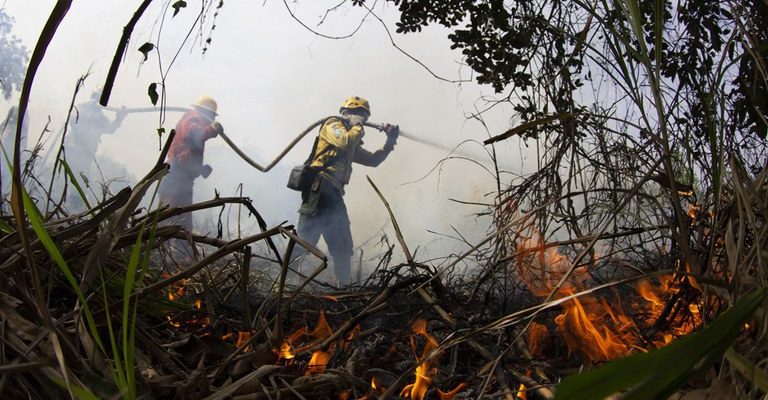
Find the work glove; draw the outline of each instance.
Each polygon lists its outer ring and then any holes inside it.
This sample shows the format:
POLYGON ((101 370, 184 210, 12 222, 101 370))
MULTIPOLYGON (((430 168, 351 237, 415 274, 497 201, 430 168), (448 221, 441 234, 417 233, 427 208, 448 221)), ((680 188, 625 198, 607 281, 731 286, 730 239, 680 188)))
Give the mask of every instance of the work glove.
POLYGON ((210 165, 206 164, 202 166, 201 171, 201 176, 205 179, 210 175, 212 171, 212 167, 210 165))
POLYGON ((399 125, 393 125, 386 123, 382 125, 382 130, 387 134, 387 140, 384 147, 390 150, 394 149, 397 139, 399 136, 399 125))
POLYGON ((223 126, 218 121, 214 121, 211 125, 214 129, 216 133, 216 135, 223 133, 223 126))
POLYGON ((126 117, 127 113, 127 107, 125 106, 121 106, 120 110, 116 112, 116 121, 120 122, 126 117))

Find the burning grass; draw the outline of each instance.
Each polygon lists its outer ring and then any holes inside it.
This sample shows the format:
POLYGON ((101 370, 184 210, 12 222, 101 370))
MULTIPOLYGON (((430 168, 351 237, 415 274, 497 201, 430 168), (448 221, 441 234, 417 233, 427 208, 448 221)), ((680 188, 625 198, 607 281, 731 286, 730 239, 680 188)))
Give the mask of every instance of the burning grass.
MULTIPOLYGON (((722 226, 734 223, 700 211, 691 214, 689 223, 713 244, 705 275, 698 275, 678 253, 647 250, 650 262, 635 261, 632 273, 621 273, 626 262, 583 252, 583 242, 567 243, 547 242, 525 214, 507 206, 505 218, 515 220, 504 239, 509 248, 502 262, 489 259, 473 273, 451 274, 413 260, 402 237, 398 236, 409 261, 390 266, 391 252, 386 254, 379 269, 363 284, 340 290, 292 272, 292 251, 300 243, 289 225, 268 228, 246 198, 221 198, 179 210, 162 209, 136 212, 128 192, 121 192, 91 212, 63 220, 50 219, 42 225, 49 238, 39 235, 26 250, 11 231, 3 238, 1 311, 4 375, 0 383, 0 393, 10 397, 67 397, 67 389, 99 397, 203 398, 377 399, 552 398, 556 381, 577 369, 592 368, 614 359, 663 347, 703 327, 733 298, 725 288, 755 280, 758 268, 740 269, 738 256, 755 263, 760 252, 735 252, 737 238, 722 226), (189 235, 161 221, 180 212, 235 203, 248 207, 263 232, 234 240, 189 235), (175 260, 168 246, 176 240, 190 240, 200 252, 193 259, 175 260), (499 280, 482 278, 501 265, 494 274, 514 282, 506 293, 496 291, 499 280), (253 258, 255 244, 263 254, 253 258), (618 274, 606 280, 606 270, 618 274), (41 322, 47 312, 51 325, 41 322)), ((745 326, 736 347, 761 345, 752 321, 745 326)), ((318 266, 310 275, 315 276, 326 268, 325 256, 315 248, 306 247, 318 266)), ((750 237, 752 246, 766 243, 764 228, 750 237)), ((734 353, 742 369, 751 362, 734 353)), ((13 226, 13 220, 6 217, 4 227, 13 226)))
MULTIPOLYGON (((69 390, 83 398, 220 399, 376 399, 553 398, 558 380, 582 369, 598 368, 611 360, 668 346, 700 330, 749 289, 763 285, 766 242, 765 171, 746 182, 744 176, 727 188, 732 200, 717 213, 692 203, 685 221, 693 253, 687 254, 662 235, 633 249, 617 249, 616 237, 645 239, 648 230, 631 229, 566 240, 546 240, 536 213, 524 213, 503 198, 495 209, 497 226, 485 248, 476 247, 475 267, 459 275, 449 269, 472 252, 446 266, 418 262, 393 222, 405 262, 392 265, 393 248, 386 252, 377 271, 362 284, 341 289, 314 280, 327 266, 325 254, 301 241, 289 225, 267 226, 247 198, 221 198, 179 209, 137 209, 143 196, 166 168, 160 162, 133 190, 127 189, 77 216, 44 215, 28 200, 35 239, 25 244, 14 230, 13 216, 2 218, 0 322, 2 341, 0 395, 16 398, 67 398, 69 390), (163 221, 180 213, 235 204, 247 208, 262 232, 234 239, 193 235, 163 221), (293 252, 296 245, 304 247, 315 267, 304 276, 294 272, 293 252), (171 247, 181 239, 198 251, 190 258, 178 259, 171 247)), ((768 358, 760 330, 762 313, 746 322, 726 356, 732 369, 729 390, 751 396, 763 381, 749 378, 758 360, 768 358)))
MULTIPOLYGON (((81 298, 40 242, 31 243, 38 277, 23 267, 24 251, 9 233, 4 240, 2 312, 7 374, 0 389, 7 395, 42 397, 45 390, 65 397, 66 383, 106 398, 132 384, 137 396, 157 398, 245 398, 364 399, 398 397, 423 400, 485 397, 549 398, 555 381, 573 369, 659 348, 697 329, 718 313, 724 299, 721 292, 712 292, 696 278, 675 254, 658 254, 658 273, 628 276, 600 291, 591 290, 600 283, 590 264, 573 266, 573 257, 559 251, 563 246, 548 244, 530 224, 517 225, 514 257, 509 259, 518 292, 505 303, 490 291, 481 297, 471 275, 441 277, 433 267, 414 262, 384 267, 364 285, 341 292, 298 279, 298 283, 286 284, 295 237, 288 226, 262 227, 264 233, 227 242, 214 238, 187 236, 176 227, 154 225, 179 210, 161 210, 135 215, 122 230, 114 225, 115 215, 128 213, 129 197, 120 195, 99 208, 114 204, 111 214, 88 213, 65 223, 51 220, 46 226, 71 275, 80 281, 81 298), (191 239, 207 254, 183 263, 168 262, 163 248, 175 238, 191 239), (35 278, 49 294, 45 305, 54 322, 55 337, 38 325, 40 304, 34 301, 35 278), (273 252, 274 261, 248 265, 250 244, 261 241, 273 252), (119 233, 118 240, 102 254, 96 254, 102 235, 119 233), (543 311, 523 307, 556 300, 559 305, 543 311), (88 275, 89 261, 100 256, 97 273, 88 275), (279 234, 288 240, 285 252, 276 252, 279 234), (67 369, 54 362, 61 353, 67 369), (268 287, 272 290, 254 292, 253 287, 268 287), (522 311, 501 313, 505 307, 522 311), (254 267, 262 273, 253 277, 254 267)), ((712 274, 724 282, 735 277, 723 268, 728 257, 710 259, 712 274)), ((247 199, 217 199, 208 205, 248 204, 247 199)), ((321 252, 308 248, 320 256, 318 272, 326 266, 321 252)), ((756 330, 744 328, 744 338, 754 337, 756 330)))

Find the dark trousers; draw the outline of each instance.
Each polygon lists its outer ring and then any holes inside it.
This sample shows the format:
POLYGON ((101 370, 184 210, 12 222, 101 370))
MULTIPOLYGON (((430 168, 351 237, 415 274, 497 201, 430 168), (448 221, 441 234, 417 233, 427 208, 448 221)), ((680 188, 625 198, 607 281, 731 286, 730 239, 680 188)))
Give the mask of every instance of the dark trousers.
POLYGON ((341 192, 322 178, 318 178, 319 184, 314 186, 312 190, 302 193, 302 205, 299 211, 300 215, 297 230, 300 237, 315 246, 322 235, 328 247, 333 263, 334 273, 338 281, 343 284, 349 284, 351 276, 351 258, 353 254, 353 242, 350 227, 350 222, 345 204, 341 192))
MULTIPOLYGON (((177 171, 177 173, 171 172, 163 179, 158 190, 160 195, 161 203, 166 204, 172 207, 179 207, 191 205, 193 202, 193 189, 195 177, 190 174, 178 173, 182 171, 177 171)), ((188 212, 180 215, 174 216, 166 220, 165 225, 176 225, 180 226, 187 232, 191 234, 193 230, 193 225, 192 214, 188 212)), ((192 257, 193 254, 192 249, 187 240, 175 240, 176 249, 175 254, 183 258, 192 257)))

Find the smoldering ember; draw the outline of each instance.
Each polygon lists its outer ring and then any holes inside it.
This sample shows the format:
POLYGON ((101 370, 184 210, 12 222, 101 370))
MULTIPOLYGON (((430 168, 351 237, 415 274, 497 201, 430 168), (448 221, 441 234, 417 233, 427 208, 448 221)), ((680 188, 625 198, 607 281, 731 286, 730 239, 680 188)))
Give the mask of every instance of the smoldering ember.
POLYGON ((448 0, 440 2, 407 0, 298 1, 146 0, 131 2, 46 0, 3 2, 0 6, 0 150, 0 399, 296 399, 307 400, 440 399, 765 399, 768 394, 768 150, 768 2, 758 0, 702 1, 448 0))

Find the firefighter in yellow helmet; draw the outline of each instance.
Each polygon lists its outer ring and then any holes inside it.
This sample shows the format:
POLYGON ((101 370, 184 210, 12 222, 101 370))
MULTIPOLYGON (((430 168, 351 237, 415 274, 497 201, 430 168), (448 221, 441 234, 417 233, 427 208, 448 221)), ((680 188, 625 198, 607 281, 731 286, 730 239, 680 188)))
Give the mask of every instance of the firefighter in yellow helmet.
POLYGON ((386 142, 381 149, 371 152, 362 147, 362 140, 365 134, 363 127, 371 113, 369 102, 361 97, 354 96, 346 99, 340 109, 341 117, 332 117, 326 120, 319 131, 317 143, 311 156, 310 166, 318 172, 311 185, 302 191, 302 204, 299 210, 298 232, 300 237, 314 245, 322 235, 328 246, 333 262, 336 279, 342 284, 350 284, 351 272, 351 257, 353 253, 353 245, 348 214, 343 198, 344 187, 349 181, 351 175, 353 162, 372 167, 376 167, 383 162, 394 148, 400 131, 397 125, 384 124, 383 129, 387 136, 386 142))

